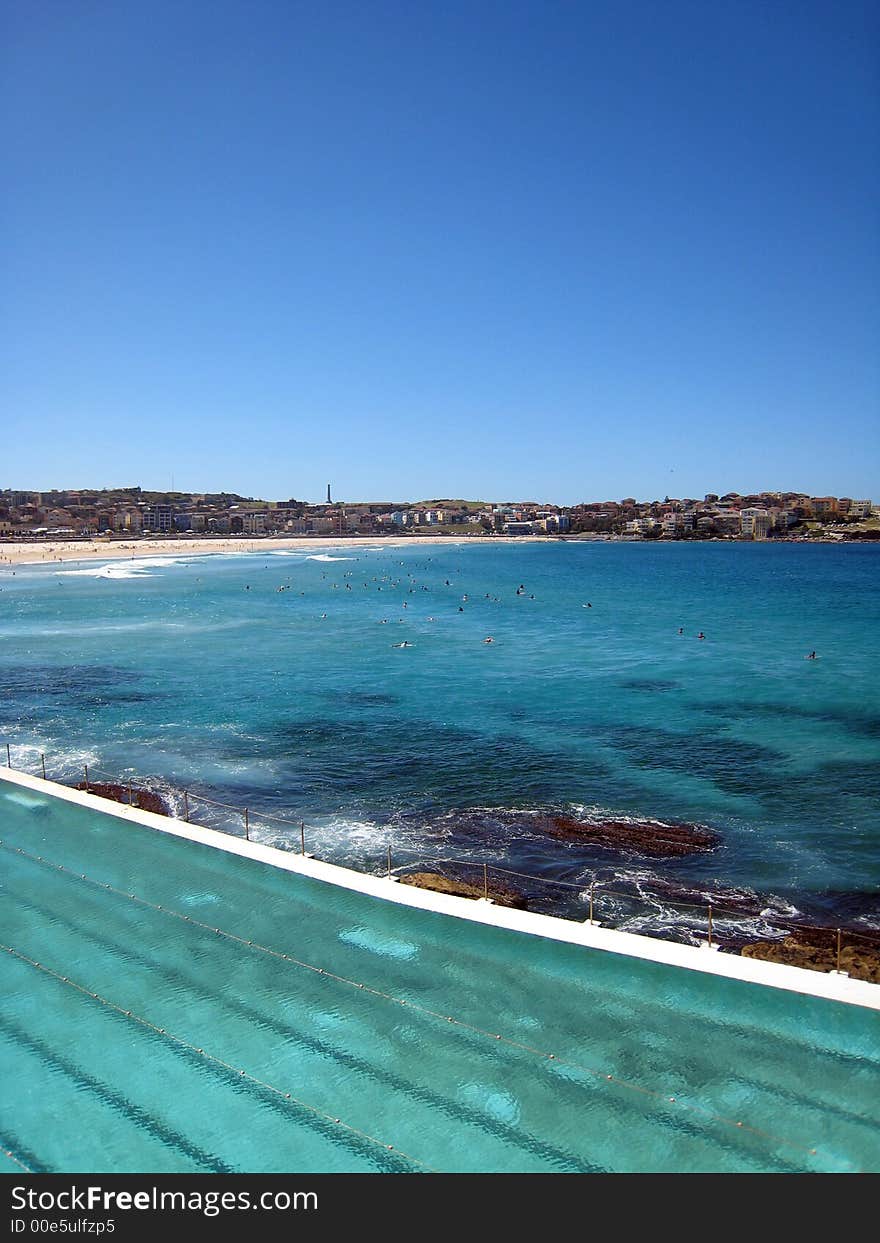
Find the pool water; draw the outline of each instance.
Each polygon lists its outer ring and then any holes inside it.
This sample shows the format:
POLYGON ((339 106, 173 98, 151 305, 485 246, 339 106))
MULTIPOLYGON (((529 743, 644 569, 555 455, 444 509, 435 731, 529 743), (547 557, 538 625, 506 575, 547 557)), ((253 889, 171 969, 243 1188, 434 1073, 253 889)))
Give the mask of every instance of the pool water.
POLYGON ((877 1012, 592 950, 382 902, 0 781, 3 1012, 0 1021, 0 1073, 8 1090, 0 1122, 0 1169, 66 1172, 609 1171, 851 1171, 880 1169, 877 1012))

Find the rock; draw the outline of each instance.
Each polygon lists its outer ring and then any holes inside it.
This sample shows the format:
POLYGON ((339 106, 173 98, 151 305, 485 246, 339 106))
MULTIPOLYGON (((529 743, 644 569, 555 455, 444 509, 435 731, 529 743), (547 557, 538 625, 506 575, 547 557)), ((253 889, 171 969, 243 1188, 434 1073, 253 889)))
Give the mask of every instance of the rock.
POLYGON ((579 818, 565 811, 500 808, 471 808, 446 812, 442 816, 410 818, 424 835, 441 836, 446 840, 466 841, 470 839, 484 843, 500 836, 520 838, 524 836, 553 838, 588 847, 607 849, 615 852, 662 858, 680 857, 714 850, 721 842, 720 836, 705 825, 644 818, 621 819, 590 817, 579 818))
POLYGON ((533 827, 555 838, 656 857, 678 857, 711 850, 719 844, 719 836, 705 826, 683 823, 670 823, 648 819, 627 821, 614 820, 586 821, 563 815, 547 815, 533 818, 533 827))
MULTIPOLYGON (((741 956, 826 972, 837 969, 836 929, 811 929, 799 929, 797 933, 777 942, 758 942, 743 946, 741 956)), ((851 938, 843 931, 839 968, 852 978, 880 984, 880 939, 876 945, 866 940, 851 938)))
MULTIPOLYGON (((76 789, 85 790, 100 797, 106 798, 129 806, 129 786, 113 783, 98 783, 90 781, 87 788, 85 782, 78 783, 76 789)), ((165 800, 159 795, 153 792, 132 787, 133 806, 143 810, 166 816, 171 816, 172 812, 165 800)))
MULTIPOLYGON (((483 898, 484 892, 482 884, 469 883, 459 878, 451 877, 435 872, 416 872, 399 876, 400 883, 416 886, 451 895, 475 899, 483 898)), ((527 909, 527 899, 521 894, 508 886, 490 880, 488 887, 489 898, 497 905, 519 909, 527 909)))

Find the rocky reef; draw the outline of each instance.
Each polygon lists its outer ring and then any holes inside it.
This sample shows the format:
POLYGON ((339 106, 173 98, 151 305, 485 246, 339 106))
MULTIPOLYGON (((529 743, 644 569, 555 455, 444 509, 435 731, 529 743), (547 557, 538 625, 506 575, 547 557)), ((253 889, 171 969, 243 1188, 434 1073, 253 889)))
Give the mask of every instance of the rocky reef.
MULTIPOLYGON (((399 876, 400 883, 416 886, 447 894, 474 899, 484 898, 484 889, 482 883, 478 884, 467 881, 458 876, 451 877, 437 872, 427 871, 419 871, 399 876)), ((528 903, 525 896, 509 886, 490 879, 488 885, 488 895, 493 904, 518 909, 527 909, 528 903)))
MULTIPOLYGON (((740 951, 742 956, 824 972, 837 969, 837 934, 835 929, 821 928, 810 929, 800 928, 780 941, 763 941, 745 945, 740 951)), ((872 941, 843 930, 841 936, 840 969, 852 978, 880 984, 880 939, 872 941)))
POLYGON ((551 814, 530 816, 531 827, 536 831, 558 839, 651 857, 678 857, 713 850, 719 843, 720 837, 706 826, 684 823, 673 823, 649 819, 600 819, 595 821, 575 818, 567 815, 551 814))
POLYGON ((154 792, 138 788, 116 783, 102 783, 90 781, 87 787, 84 781, 76 785, 77 790, 87 790, 92 794, 143 810, 166 816, 172 815, 172 811, 165 799, 154 792))

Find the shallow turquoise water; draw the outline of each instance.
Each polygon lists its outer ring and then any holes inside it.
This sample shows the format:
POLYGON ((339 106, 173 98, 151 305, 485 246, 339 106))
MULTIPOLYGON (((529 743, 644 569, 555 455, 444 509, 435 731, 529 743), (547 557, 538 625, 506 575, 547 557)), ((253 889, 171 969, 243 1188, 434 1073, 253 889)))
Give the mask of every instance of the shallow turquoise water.
POLYGON ((0 940, 19 954, 0 953, 4 1005, 0 1029, 0 1076, 14 1089, 3 1094, 2 1144, 33 1170, 78 1171, 635 1170, 794 1171, 880 1169, 877 1014, 862 1009, 591 951, 383 903, 20 790, 0 780, 3 896, 0 940))
MULTIPOLYGON (((201 791, 223 801, 307 820, 311 847, 323 856, 360 866, 380 866, 389 844, 400 862, 419 855, 484 857, 537 876, 644 891, 660 878, 688 900, 702 901, 719 886, 758 897, 745 933, 771 935, 774 910, 864 929, 880 927, 880 574, 880 549, 857 546, 638 544, 438 545, 385 548, 87 564, 72 570, 43 566, 0 574, 0 726, 18 762, 39 773, 38 751, 47 752, 50 775, 73 776, 83 763, 201 791), (664 863, 561 842, 532 829, 527 815, 511 826, 493 813, 542 810, 701 822, 719 831, 722 845, 709 854, 664 863)), ((659 930, 681 918, 660 896, 648 914, 627 924, 659 930)), ((281 843, 299 834, 257 819, 255 835, 281 843)), ((203 807, 199 817, 210 823, 241 820, 203 807)), ((628 917, 608 899, 603 916, 628 917)))

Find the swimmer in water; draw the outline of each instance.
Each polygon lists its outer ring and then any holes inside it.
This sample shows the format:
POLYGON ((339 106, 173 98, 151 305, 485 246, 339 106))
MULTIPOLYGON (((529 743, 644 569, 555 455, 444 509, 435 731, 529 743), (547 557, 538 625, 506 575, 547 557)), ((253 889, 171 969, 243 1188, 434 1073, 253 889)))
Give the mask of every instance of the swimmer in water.
POLYGON ((806 656, 805 659, 813 660, 817 659, 817 655, 815 650, 814 650, 806 656))
POLYGON ((408 648, 414 646, 407 641, 402 642, 397 644, 391 645, 395 648, 408 648))
POLYGON ((494 638, 491 636, 487 636, 484 640, 484 644, 490 644, 494 643, 494 638))
POLYGON ((705 636, 703 632, 702 631, 698 634, 697 638, 700 640, 704 640, 705 636))

